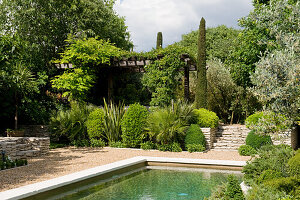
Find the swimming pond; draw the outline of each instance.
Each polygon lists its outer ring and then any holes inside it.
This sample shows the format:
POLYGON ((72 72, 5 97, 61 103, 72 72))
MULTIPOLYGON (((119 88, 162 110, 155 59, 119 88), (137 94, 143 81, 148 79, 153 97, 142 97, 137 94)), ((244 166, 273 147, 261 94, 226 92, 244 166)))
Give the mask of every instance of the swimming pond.
MULTIPOLYGON (((155 168, 151 169, 146 169, 140 170, 129 175, 119 177, 108 182, 97 185, 70 195, 64 196, 58 199, 71 200, 77 200, 81 199, 86 200, 96 200, 100 199, 107 200, 163 200, 190 199, 198 199, 200 200, 210 196, 212 190, 222 183, 226 182, 227 177, 230 172, 217 170, 207 170, 209 169, 201 170, 193 170, 184 168, 160 169, 155 168)), ((241 178, 241 174, 236 175, 241 178)))

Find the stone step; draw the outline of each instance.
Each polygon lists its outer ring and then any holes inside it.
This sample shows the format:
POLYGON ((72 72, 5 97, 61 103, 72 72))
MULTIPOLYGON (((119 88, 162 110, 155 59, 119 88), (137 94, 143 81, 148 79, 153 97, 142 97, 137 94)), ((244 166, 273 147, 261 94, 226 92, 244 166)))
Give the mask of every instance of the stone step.
POLYGON ((229 141, 227 142, 234 141, 239 141, 243 142, 247 140, 244 138, 234 137, 230 138, 226 137, 216 137, 214 141, 229 141))
POLYGON ((242 145, 244 144, 238 143, 215 143, 214 142, 213 147, 222 147, 220 146, 229 147, 237 147, 237 148, 241 146, 242 145))

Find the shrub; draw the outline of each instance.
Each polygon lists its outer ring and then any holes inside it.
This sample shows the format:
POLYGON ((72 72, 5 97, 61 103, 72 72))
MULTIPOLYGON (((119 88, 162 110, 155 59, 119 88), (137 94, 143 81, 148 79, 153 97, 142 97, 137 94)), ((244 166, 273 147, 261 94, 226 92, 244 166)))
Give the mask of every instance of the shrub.
POLYGON ((298 151, 297 151, 296 155, 291 158, 290 159, 288 162, 289 172, 291 176, 295 176, 299 178, 300 178, 300 152, 298 151))
POLYGON ((290 197, 284 192, 281 192, 272 188, 266 187, 259 185, 254 185, 249 191, 247 195, 247 200, 277 200, 290 197))
POLYGON ((54 141, 62 143, 63 142, 69 144, 80 144, 81 147, 80 140, 87 140, 88 138, 86 124, 85 124, 87 119, 89 115, 95 108, 94 106, 83 103, 71 102, 71 108, 68 110, 61 110, 55 113, 54 114, 51 118, 50 124, 51 136, 52 142, 54 139, 54 141), (66 141, 62 141, 65 137, 66 141))
POLYGON ((104 99, 104 137, 110 142, 108 143, 119 141, 119 140, 121 137, 121 121, 123 116, 125 112, 124 105, 123 103, 118 103, 120 104, 116 105, 111 102, 108 105, 104 99))
POLYGON ((90 113, 86 122, 87 130, 88 135, 90 139, 98 139, 102 137, 100 136, 103 136, 104 117, 104 113, 102 109, 98 108, 96 109, 90 113))
POLYGON ((226 197, 230 199, 241 200, 245 199, 238 180, 234 175, 229 175, 228 177, 228 181, 226 189, 225 196, 226 197))
POLYGON ((129 106, 128 110, 127 110, 122 119, 121 125, 122 131, 122 135, 123 143, 124 143, 129 147, 137 147, 141 143, 144 138, 144 128, 147 118, 148 114, 148 110, 143 106, 137 103, 129 106))
POLYGON ((206 148, 201 144, 188 144, 187 143, 186 148, 188 151, 188 152, 192 153, 193 152, 203 152, 206 148))
POLYGON ((246 127, 250 129, 254 129, 253 128, 258 122, 261 117, 262 119, 263 113, 264 112, 257 112, 253 114, 246 118, 245 123, 246 127))
POLYGON ((262 135, 256 134, 254 130, 253 130, 249 132, 246 138, 246 145, 248 145, 254 148, 255 149, 259 149, 261 146, 269 144, 272 144, 272 141, 270 136, 268 135, 262 135))
POLYGON ((152 142, 150 141, 148 141, 140 144, 141 148, 141 149, 146 150, 155 149, 156 145, 152 142))
POLYGON ((170 107, 160 108, 155 110, 151 112, 147 120, 147 127, 148 133, 150 137, 155 139, 156 141, 164 144, 168 144, 172 143, 176 141, 181 141, 185 135, 186 128, 189 124, 192 114, 193 106, 183 102, 179 101, 175 103, 173 107, 169 106, 170 107))
POLYGON ((257 182, 258 183, 262 183, 266 181, 272 180, 273 179, 278 178, 283 176, 281 172, 275 171, 271 169, 269 169, 264 171, 263 171, 261 175, 258 177, 257 182))
POLYGON ((199 144, 203 146, 204 147, 206 147, 206 142, 205 137, 201 129, 198 125, 194 124, 192 124, 187 131, 185 139, 185 146, 187 150, 187 145, 192 144, 199 144))
POLYGON ((257 152, 252 146, 248 145, 241 145, 238 150, 239 154, 243 156, 250 156, 256 154, 257 152))
POLYGON ((161 151, 166 151, 177 152, 181 152, 182 150, 179 143, 173 142, 175 143, 167 144, 157 144, 157 149, 161 151))
POLYGON ((287 163, 289 159, 293 156, 293 151, 291 147, 287 145, 266 145, 261 148, 258 152, 256 157, 252 161, 248 161, 246 166, 243 167, 244 178, 246 182, 253 182, 251 181, 257 182, 258 177, 263 173, 263 171, 270 169, 278 172, 282 173, 283 176, 288 176, 288 168, 287 163))
POLYGON ((279 113, 275 113, 270 111, 265 111, 263 112, 258 112, 248 117, 245 122, 247 127, 248 128, 256 131, 256 133, 263 134, 278 133, 286 131, 290 126, 289 122, 285 116, 279 113))
POLYGON ((105 146, 105 142, 101 139, 95 139, 93 138, 89 141, 91 142, 91 146, 94 147, 104 147, 105 146))
POLYGON ((280 177, 282 178, 273 179, 265 182, 264 185, 279 191, 282 191, 288 194, 295 196, 296 194, 297 188, 299 192, 300 184, 300 179, 298 179, 294 177, 280 177))
POLYGON ((203 108, 199 108, 201 109, 194 109, 193 113, 194 115, 194 119, 192 120, 196 123, 201 127, 207 127, 214 128, 218 127, 219 118, 218 117, 214 112, 207 110, 203 108))
POLYGON ((76 146, 77 147, 89 147, 90 145, 90 141, 87 139, 79 139, 81 140, 77 139, 79 140, 73 140, 71 144, 72 145, 76 146))
POLYGON ((110 147, 119 148, 126 148, 126 145, 119 141, 117 142, 110 142, 109 145, 110 147))

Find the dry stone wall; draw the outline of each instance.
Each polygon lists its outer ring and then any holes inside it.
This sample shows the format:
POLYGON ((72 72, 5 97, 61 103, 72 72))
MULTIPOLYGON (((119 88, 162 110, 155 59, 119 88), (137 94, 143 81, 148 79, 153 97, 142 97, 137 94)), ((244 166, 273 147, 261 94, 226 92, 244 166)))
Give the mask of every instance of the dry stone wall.
POLYGON ((9 156, 13 159, 28 158, 44 155, 48 153, 49 151, 50 142, 50 138, 48 137, 0 137, 0 151, 5 151, 5 154, 9 156))
POLYGON ((205 137, 206 141, 206 149, 208 150, 212 148, 214 140, 215 140, 216 133, 218 129, 216 128, 201 128, 202 131, 205 137))

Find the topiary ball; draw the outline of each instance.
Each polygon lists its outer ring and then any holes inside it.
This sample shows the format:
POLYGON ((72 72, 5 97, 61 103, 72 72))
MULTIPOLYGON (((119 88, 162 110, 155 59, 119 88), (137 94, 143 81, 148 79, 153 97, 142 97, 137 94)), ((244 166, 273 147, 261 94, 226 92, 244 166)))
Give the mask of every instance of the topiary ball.
POLYGON ((187 148, 189 144, 199 144, 203 146, 204 147, 206 147, 206 142, 205 137, 200 127, 196 124, 192 124, 188 129, 186 134, 185 141, 185 148, 187 149, 189 148, 187 148))
POLYGON ((249 132, 246 138, 246 145, 250 145, 252 147, 257 150, 258 149, 262 146, 270 144, 273 144, 270 136, 268 135, 260 135, 256 134, 254 130, 253 130, 249 132))

